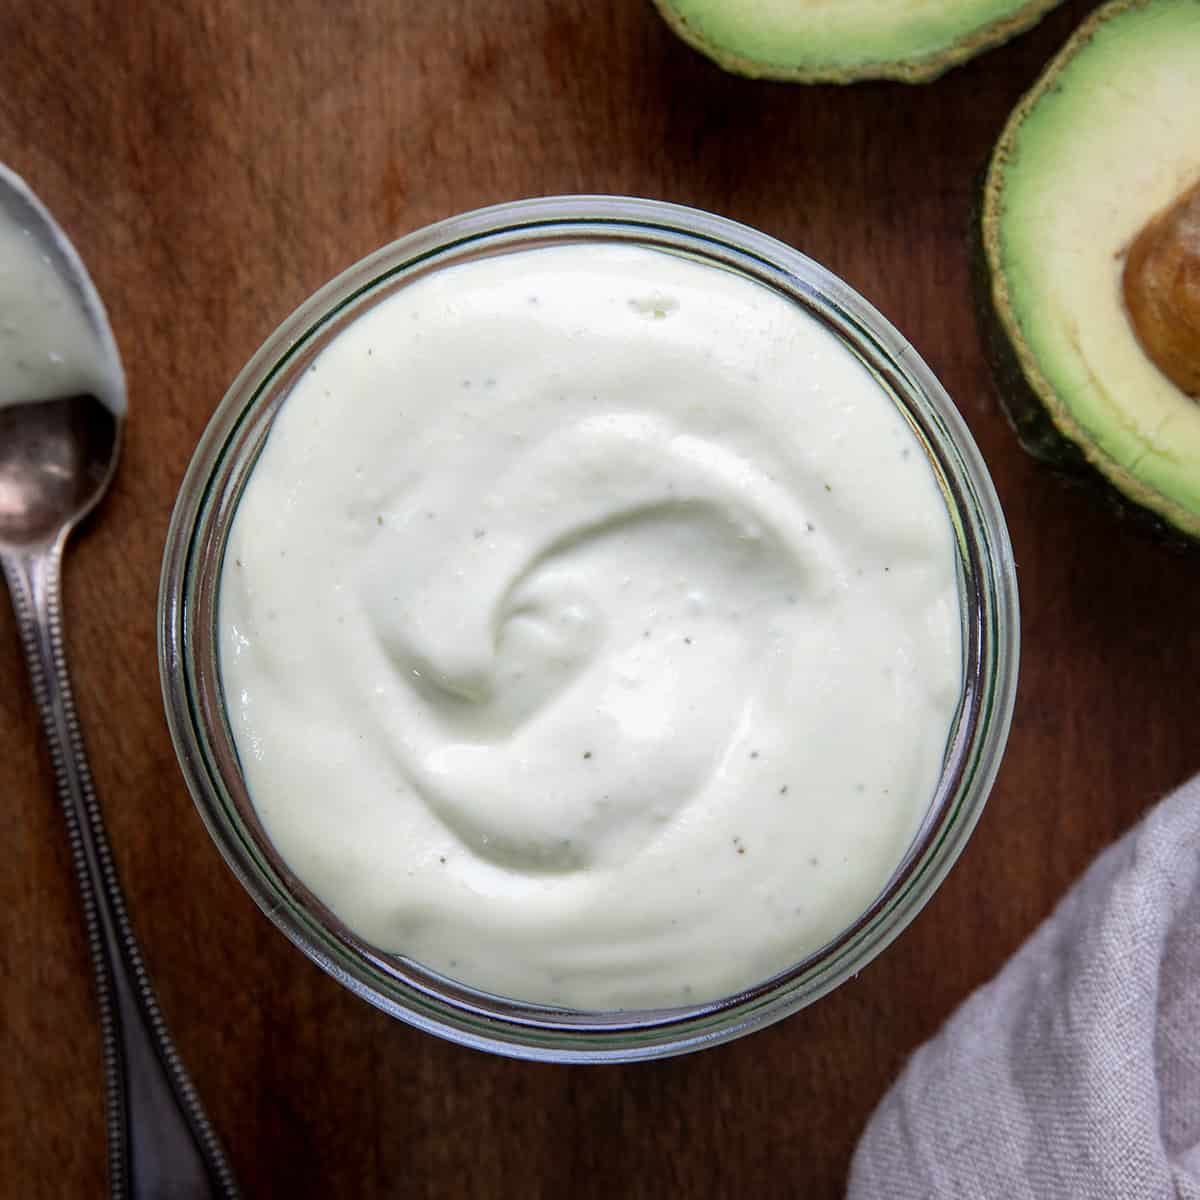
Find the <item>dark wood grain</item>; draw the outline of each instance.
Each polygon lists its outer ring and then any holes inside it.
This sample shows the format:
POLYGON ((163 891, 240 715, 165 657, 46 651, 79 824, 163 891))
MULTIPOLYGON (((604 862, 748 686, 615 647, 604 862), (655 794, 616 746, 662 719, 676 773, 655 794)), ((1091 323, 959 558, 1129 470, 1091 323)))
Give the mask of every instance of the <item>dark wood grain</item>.
MULTIPOLYGON (((1200 764, 1194 726, 1199 564, 1117 521, 1087 493, 1067 489, 1020 453, 991 393, 969 304, 966 229, 977 177, 1008 110, 1091 4, 1067 3, 1031 34, 927 87, 796 88, 730 78, 674 40, 644 0, 572 5, 543 0, 254 4, 224 0, 36 6, 1 0, 0 156, 28 179, 72 235, 108 304, 129 375, 131 410, 124 460, 113 493, 67 559, 67 614, 77 694, 120 869, 165 1011, 251 1197, 839 1196, 861 1126, 912 1049, 1007 958, 1095 853, 1200 764), (370 249, 433 219, 489 202, 564 191, 634 193, 697 205, 749 222, 796 245, 846 277, 908 333, 956 398, 993 471, 1011 523, 1022 587, 1023 673, 1010 750, 987 813, 963 859, 923 916, 879 962, 818 1006, 745 1041, 678 1061, 609 1070, 523 1065, 445 1045, 372 1011, 314 968, 260 915, 220 861, 184 791, 162 719, 155 654, 155 604, 160 553, 175 491, 197 436, 233 375, 271 328, 316 286, 370 249)), ((0 1194, 25 1199, 101 1196, 104 1176, 99 1050, 90 980, 63 834, 10 614, 0 615, 0 1194)))

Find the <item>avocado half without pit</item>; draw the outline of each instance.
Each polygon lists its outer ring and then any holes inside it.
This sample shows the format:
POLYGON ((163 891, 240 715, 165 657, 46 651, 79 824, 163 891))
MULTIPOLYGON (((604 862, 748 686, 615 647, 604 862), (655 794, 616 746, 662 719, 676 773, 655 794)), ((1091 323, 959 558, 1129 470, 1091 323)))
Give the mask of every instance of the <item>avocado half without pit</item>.
POLYGON ((728 70, 745 76, 804 82, 846 83, 861 79, 887 78, 916 83, 934 79, 945 71, 1031 27, 1061 0, 654 0, 670 27, 684 40, 728 70))
POLYGON ((1007 411, 1026 449, 1064 468, 1092 467, 1124 498, 1195 540, 1200 535, 1200 0, 1117 0, 1098 9, 1080 28, 1013 113, 992 155, 981 208, 983 312, 987 344, 1007 411))

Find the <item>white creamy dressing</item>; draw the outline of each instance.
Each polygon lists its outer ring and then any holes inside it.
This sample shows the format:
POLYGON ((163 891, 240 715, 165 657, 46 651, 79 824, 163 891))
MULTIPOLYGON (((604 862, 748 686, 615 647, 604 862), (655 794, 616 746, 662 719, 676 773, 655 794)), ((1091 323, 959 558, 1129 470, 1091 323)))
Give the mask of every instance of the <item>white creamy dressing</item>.
POLYGON ((522 1000, 590 1009, 668 1006, 712 1000, 763 980, 834 938, 872 902, 899 864, 932 800, 961 688, 961 628, 954 539, 945 503, 917 439, 882 388, 838 339, 779 293, 725 270, 651 249, 581 244, 517 252, 449 267, 404 286, 337 335, 285 401, 241 500, 225 555, 220 600, 222 681, 250 793, 267 832, 295 874, 362 938, 468 984, 522 1000))
MULTIPOLYGON (((65 280, 56 263, 35 238, 31 228, 0 205, 0 407, 85 395, 95 397, 119 415, 125 412, 125 390, 114 348, 104 342, 112 338, 106 329, 99 333, 85 309, 83 297, 65 280)), ((16 181, 23 197, 42 208, 22 182, 16 181)), ((17 178, 0 167, 0 187, 17 178)), ((85 281, 98 312, 103 311, 89 284, 85 281)))

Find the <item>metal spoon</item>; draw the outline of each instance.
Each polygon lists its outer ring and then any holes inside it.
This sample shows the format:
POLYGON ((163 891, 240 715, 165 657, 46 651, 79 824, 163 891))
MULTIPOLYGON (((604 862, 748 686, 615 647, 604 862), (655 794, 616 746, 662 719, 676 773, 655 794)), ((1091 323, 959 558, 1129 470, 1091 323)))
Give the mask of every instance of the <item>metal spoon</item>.
POLYGON ((115 473, 124 411, 124 379, 104 308, 79 257, 50 214, 19 177, 0 164, 0 216, 23 231, 65 285, 70 298, 92 332, 108 395, 30 396, 29 401, 0 406, 0 558, 11 593, 36 700, 49 746, 82 900, 99 1001, 106 1085, 110 1188, 113 1200, 232 1200, 239 1195, 233 1173, 166 1028, 128 918, 90 776, 67 673, 62 625, 60 584, 62 552, 69 533, 100 500, 115 473))

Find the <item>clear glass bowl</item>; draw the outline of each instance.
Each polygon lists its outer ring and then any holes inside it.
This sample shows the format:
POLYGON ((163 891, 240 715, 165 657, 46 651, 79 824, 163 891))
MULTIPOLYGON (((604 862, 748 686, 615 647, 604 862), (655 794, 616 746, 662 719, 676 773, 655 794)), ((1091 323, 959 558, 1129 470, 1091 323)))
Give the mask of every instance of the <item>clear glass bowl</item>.
POLYGON ((177 500, 166 545, 159 609, 160 668, 168 723, 184 776, 206 826, 228 864, 265 913, 316 963, 360 996, 404 1021, 462 1044, 518 1057, 562 1061, 630 1061, 693 1051, 748 1033, 808 1005, 857 972, 890 943, 926 903, 965 845, 994 781, 1009 728, 1016 685, 1019 637, 1015 573, 1005 522, 986 468, 958 412, 929 369, 893 327, 841 280, 802 254, 752 229, 697 210, 632 198, 575 196, 516 202, 457 216, 403 238, 354 265, 311 297, 270 336, 233 383, 200 441, 177 500), (580 241, 631 243, 733 268, 789 297, 842 338, 906 415, 943 488, 957 538, 963 626, 963 691, 940 782, 926 818, 901 864, 874 903, 836 939, 777 976, 719 1002, 671 1010, 587 1012, 539 1007, 483 994, 361 942, 293 876, 264 833, 244 783, 224 708, 218 661, 218 585, 229 528, 244 485, 290 388, 323 347, 362 312, 415 277, 464 260, 527 248, 580 241))

